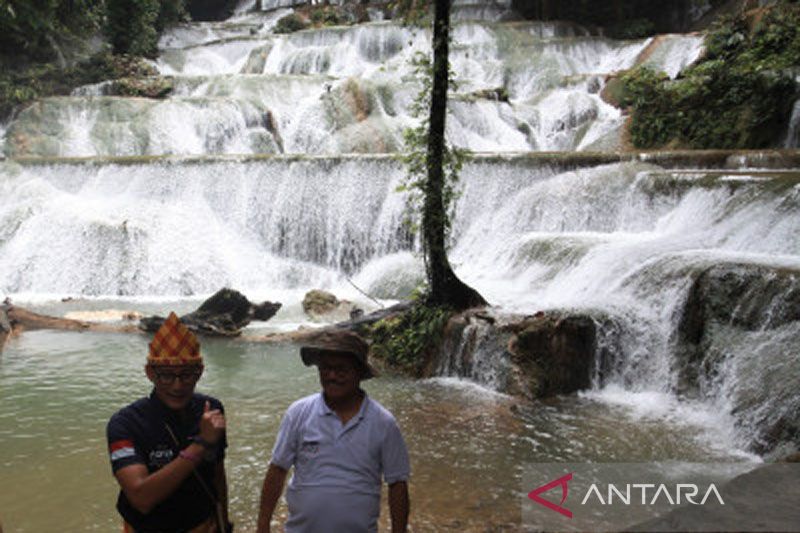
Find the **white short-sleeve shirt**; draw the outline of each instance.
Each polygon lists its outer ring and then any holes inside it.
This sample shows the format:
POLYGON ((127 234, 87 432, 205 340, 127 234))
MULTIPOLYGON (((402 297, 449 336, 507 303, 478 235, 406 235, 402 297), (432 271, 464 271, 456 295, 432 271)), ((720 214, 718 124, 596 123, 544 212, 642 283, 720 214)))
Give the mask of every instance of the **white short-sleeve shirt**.
POLYGON ((327 406, 320 392, 295 401, 285 413, 273 450, 271 463, 287 470, 293 466, 294 472, 286 492, 286 497, 290 515, 285 531, 309 533, 337 531, 360 532, 376 531, 380 507, 381 477, 389 484, 407 480, 410 474, 409 460, 405 443, 394 416, 380 404, 365 395, 359 412, 344 425, 334 412, 327 406))

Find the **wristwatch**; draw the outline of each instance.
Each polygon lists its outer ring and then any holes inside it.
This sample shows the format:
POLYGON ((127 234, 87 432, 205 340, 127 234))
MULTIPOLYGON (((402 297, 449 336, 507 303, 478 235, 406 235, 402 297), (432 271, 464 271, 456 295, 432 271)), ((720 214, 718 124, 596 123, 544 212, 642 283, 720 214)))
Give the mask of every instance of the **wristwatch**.
POLYGON ((216 448, 216 444, 212 444, 204 439, 199 435, 190 438, 193 442, 200 445, 206 450, 212 450, 216 448))
POLYGON ((207 441, 198 435, 190 439, 194 442, 204 448, 203 457, 207 462, 213 462, 216 458, 216 454, 217 444, 213 444, 207 441))

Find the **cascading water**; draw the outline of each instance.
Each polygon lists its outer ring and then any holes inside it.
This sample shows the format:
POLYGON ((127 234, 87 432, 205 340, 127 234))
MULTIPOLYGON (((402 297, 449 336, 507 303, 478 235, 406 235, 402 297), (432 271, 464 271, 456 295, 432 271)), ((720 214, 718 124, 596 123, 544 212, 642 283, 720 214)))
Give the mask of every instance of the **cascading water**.
MULTIPOLYGON (((429 33, 386 21, 276 35, 270 30, 287 9, 239 14, 229 22, 183 25, 163 35, 157 68, 174 78, 174 91, 165 101, 106 96, 107 85, 84 88, 70 97, 45 99, 23 111, 9 127, 6 153, 11 156, 179 156, 106 160, 4 163, 0 167, 0 292, 21 299, 76 295, 132 298, 200 296, 229 284, 254 298, 320 287, 338 290, 351 276, 358 286, 380 298, 405 298, 423 276, 416 244, 404 228, 405 197, 395 191, 404 171, 391 156, 341 154, 397 152, 402 148, 402 129, 418 122, 408 112, 417 88, 408 61, 418 51, 428 50, 429 33)), ((448 136, 455 145, 486 153, 465 166, 453 226, 451 259, 459 274, 503 311, 529 313, 545 309, 565 309, 604 318, 597 323, 614 325, 599 336, 617 348, 614 369, 591 394, 604 401, 635 405, 648 398, 658 413, 718 410, 720 427, 731 431, 739 447, 782 420, 797 420, 798 401, 790 386, 800 373, 788 347, 800 340, 796 321, 752 325, 712 323, 703 346, 715 371, 683 383, 680 329, 698 279, 713 266, 763 268, 772 273, 800 273, 798 173, 754 168, 683 171, 658 158, 594 165, 569 155, 550 161, 514 154, 534 150, 617 150, 624 116, 600 97, 607 75, 643 62, 674 76, 701 53, 701 36, 675 35, 635 41, 613 41, 568 23, 504 22, 506 3, 483 11, 465 1, 455 24, 451 61, 461 83, 449 103, 448 136), (761 360, 782 369, 779 379, 761 360)), ((439 370, 497 387, 509 362, 501 358, 467 365, 445 360, 439 370)), ((763 308, 790 306, 794 277, 763 308)), ((262 9, 286 8, 298 2, 263 0, 262 9)))
MULTIPOLYGON (((430 33, 391 21, 304 31, 276 36, 270 30, 286 9, 275 12, 242 14, 229 21, 178 26, 163 36, 157 66, 163 75, 174 77, 175 89, 169 98, 159 101, 103 96, 109 85, 76 91, 77 98, 49 98, 27 109, 12 123, 8 156, 55 156, 259 153, 395 152, 401 149, 402 129, 417 122, 408 112, 417 89, 409 62, 416 52, 429 50, 430 33)), ((493 23, 467 19, 455 25, 451 60, 459 82, 450 110, 449 136, 456 145, 475 151, 578 150, 617 148, 622 120, 619 110, 605 103, 599 94, 606 76, 642 61, 673 74, 700 53, 699 36, 668 36, 657 40, 615 41, 592 35, 580 28, 566 23, 514 22, 493 23), (485 93, 503 87, 507 96, 500 101, 485 93)))

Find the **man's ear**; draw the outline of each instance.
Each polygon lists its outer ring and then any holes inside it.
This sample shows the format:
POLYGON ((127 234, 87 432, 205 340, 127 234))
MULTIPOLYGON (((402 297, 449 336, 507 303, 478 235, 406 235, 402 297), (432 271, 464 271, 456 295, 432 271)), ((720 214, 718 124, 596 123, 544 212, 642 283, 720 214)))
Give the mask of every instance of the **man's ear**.
POLYGON ((147 378, 152 382, 155 383, 155 371, 151 365, 147 364, 144 367, 147 378))

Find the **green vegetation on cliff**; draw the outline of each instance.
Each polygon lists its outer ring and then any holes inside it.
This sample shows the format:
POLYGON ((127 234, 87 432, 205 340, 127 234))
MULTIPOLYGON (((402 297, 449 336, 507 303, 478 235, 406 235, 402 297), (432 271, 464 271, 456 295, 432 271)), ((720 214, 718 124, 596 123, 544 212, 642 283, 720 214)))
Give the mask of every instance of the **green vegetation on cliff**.
POLYGON ((706 37, 706 53, 700 61, 684 71, 677 80, 669 80, 666 75, 641 67, 626 73, 622 78, 624 89, 621 104, 632 108, 630 131, 631 141, 636 148, 658 148, 662 147, 703 149, 716 148, 765 148, 775 146, 786 129, 792 104, 799 94, 794 78, 800 65, 800 4, 796 1, 783 1, 769 8, 722 19, 715 24, 706 37))
POLYGON ((116 80, 111 89, 113 94, 132 96, 161 97, 171 90, 171 83, 169 79, 157 77, 157 70, 138 57, 126 55, 113 55, 105 51, 76 64, 60 67, 52 63, 33 63, 22 68, 3 70, 0 74, 0 120, 10 115, 15 108, 21 107, 40 97, 56 95, 60 96, 67 95, 76 87, 96 83, 107 80, 116 80))
POLYGON ((374 354, 389 366, 417 375, 421 373, 432 351, 439 347, 443 337, 445 326, 453 313, 449 308, 423 305, 418 301, 408 311, 379 321, 372 326, 369 332, 374 354))
POLYGON ((171 89, 167 81, 150 78, 157 73, 142 63, 139 57, 156 57, 159 34, 165 27, 186 18, 185 0, 45 0, 35 1, 9 0, 0 4, 0 121, 17 109, 40 97, 67 94, 75 87, 111 79, 119 80, 113 87, 117 94, 141 96, 162 96, 171 89), (91 56, 87 37, 104 35, 110 40, 115 56, 103 51, 91 56))
POLYGON ((106 18, 105 31, 113 47, 115 54, 130 54, 152 58, 156 57, 158 40, 160 34, 166 26, 184 19, 186 15, 185 0, 106 0, 106 18))
MULTIPOLYGON (((13 55, 15 60, 23 62, 48 60, 53 59, 58 52, 56 41, 66 35, 78 35, 84 32, 90 32, 99 28, 104 14, 104 3, 91 0, 41 0, 37 1, 21 0, 7 0, 0 3, 0 55, 13 55)), ((7 69, 7 62, 3 61, 3 67, 7 69)))

